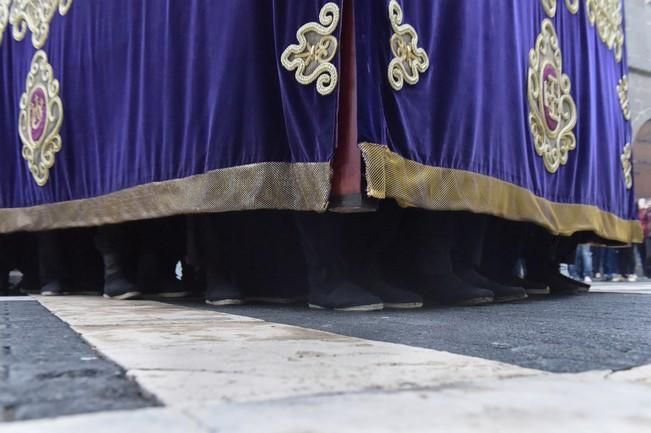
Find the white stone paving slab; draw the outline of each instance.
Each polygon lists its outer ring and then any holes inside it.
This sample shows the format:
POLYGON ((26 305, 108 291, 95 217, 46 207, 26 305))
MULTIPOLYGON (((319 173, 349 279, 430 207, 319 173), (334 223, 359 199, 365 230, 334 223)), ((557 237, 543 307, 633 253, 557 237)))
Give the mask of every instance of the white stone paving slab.
POLYGON ((36 298, 52 312, 63 319, 73 327, 82 325, 103 327, 136 324, 134 325, 182 322, 228 321, 235 317, 240 321, 255 321, 257 320, 241 316, 221 315, 209 310, 203 310, 192 308, 185 308, 155 301, 141 300, 125 302, 105 299, 97 296, 80 296, 50 297, 36 296, 36 298))
POLYGON ((5 433, 163 433, 207 433, 211 431, 201 427, 194 419, 186 414, 174 409, 164 408, 156 408, 154 409, 143 409, 131 411, 121 411, 72 416, 50 419, 0 424, 0 432, 5 433))
POLYGON ((7 296, 5 297, 0 297, 0 302, 7 302, 26 301, 35 301, 35 299, 31 297, 27 296, 7 296))
POLYGON ((651 393, 644 387, 605 381, 587 381, 561 375, 540 377, 517 378, 506 380, 481 380, 468 384, 456 384, 434 390, 387 393, 383 392, 331 395, 256 403, 185 409, 205 426, 214 431, 234 433, 263 432, 268 433, 295 432, 328 433, 439 432, 552 433, 556 432, 589 433, 649 433, 651 426, 651 393))
MULTIPOLYGON (((119 363, 146 389, 172 408, 164 415, 171 417, 170 428, 188 421, 190 430, 153 429, 147 422, 158 409, 130 412, 124 428, 115 424, 110 431, 186 431, 193 433, 199 424, 205 431, 216 432, 314 433, 383 432, 561 432, 651 433, 651 366, 620 372, 597 371, 571 375, 546 373, 481 359, 390 343, 377 342, 206 310, 180 307, 148 301, 122 302, 86 297, 37 298, 107 356, 119 363), (139 423, 147 428, 135 428, 139 423)), ((59 430, 15 430, 19 433, 26 431, 105 431, 91 427, 95 424, 110 425, 110 418, 89 415, 57 420, 59 430)))
MULTIPOLYGON (((651 365, 647 365, 640 367, 631 369, 612 373, 608 377, 609 379, 628 382, 633 382, 637 383, 644 384, 651 386, 651 365)), ((651 407, 649 410, 651 411, 651 407)))
POLYGON ((390 343, 377 342, 206 310, 178 307, 167 304, 108 301, 82 297, 38 298, 44 305, 69 324, 101 352, 121 365, 147 390, 169 405, 179 405, 255 401, 334 392, 356 392, 364 390, 392 390, 415 389, 484 378, 512 377, 545 374, 538 371, 481 359, 390 343), (115 314, 120 323, 112 322, 105 317, 94 320, 95 315, 108 316, 115 314))

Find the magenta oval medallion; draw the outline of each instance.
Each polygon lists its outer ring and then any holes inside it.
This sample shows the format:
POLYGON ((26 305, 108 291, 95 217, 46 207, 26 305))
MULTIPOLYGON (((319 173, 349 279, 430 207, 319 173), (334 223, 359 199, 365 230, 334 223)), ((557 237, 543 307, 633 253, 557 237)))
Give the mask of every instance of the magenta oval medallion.
POLYGON ((33 141, 38 141, 43 135, 47 120, 47 104, 46 95, 43 89, 38 87, 31 93, 29 112, 31 132, 31 137, 33 141))
POLYGON ((559 125, 559 108, 560 86, 557 69, 551 64, 546 64, 543 70, 542 83, 542 89, 543 107, 546 125, 551 131, 555 131, 559 125))

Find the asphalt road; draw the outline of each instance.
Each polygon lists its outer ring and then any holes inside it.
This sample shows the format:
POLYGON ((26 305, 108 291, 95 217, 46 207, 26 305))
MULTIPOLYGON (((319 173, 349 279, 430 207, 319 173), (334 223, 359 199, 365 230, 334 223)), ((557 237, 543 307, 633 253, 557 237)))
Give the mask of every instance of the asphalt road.
POLYGON ((64 323, 35 301, 4 301, 0 297, 0 422, 23 420, 111 410, 133 409, 158 405, 156 401, 143 395, 139 386, 127 378, 124 371, 116 364, 104 358, 64 323))
POLYGON ((623 370, 651 363, 651 296, 642 294, 591 293, 575 296, 537 298, 518 303, 462 308, 428 308, 410 311, 385 311, 373 313, 343 313, 311 310, 296 306, 285 307, 257 305, 230 307, 221 307, 219 311, 362 338, 410 345, 477 357, 553 372, 582 372, 592 370, 623 370))

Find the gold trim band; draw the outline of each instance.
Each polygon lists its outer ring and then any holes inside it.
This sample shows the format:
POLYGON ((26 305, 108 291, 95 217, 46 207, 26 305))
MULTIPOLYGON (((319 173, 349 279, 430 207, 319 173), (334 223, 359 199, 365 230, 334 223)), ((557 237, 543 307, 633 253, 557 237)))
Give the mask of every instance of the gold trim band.
POLYGON ((185 178, 142 185, 98 197, 37 206, 26 208, 10 208, 0 209, 0 233, 19 231, 32 231, 92 226, 183 214, 233 211, 259 209, 284 209, 322 212, 326 210, 331 184, 331 163, 299 163, 265 162, 216 170, 185 178))
POLYGON ((418 207, 435 210, 461 210, 493 215, 510 220, 532 222, 544 227, 554 234, 568 236, 580 231, 590 231, 605 239, 627 243, 632 242, 641 242, 643 238, 640 222, 627 220, 591 205, 557 203, 537 196, 526 189, 492 177, 468 171, 429 166, 407 159, 389 150, 387 146, 363 142, 360 146, 366 166, 367 192, 369 196, 380 199, 393 198, 403 207, 418 207))

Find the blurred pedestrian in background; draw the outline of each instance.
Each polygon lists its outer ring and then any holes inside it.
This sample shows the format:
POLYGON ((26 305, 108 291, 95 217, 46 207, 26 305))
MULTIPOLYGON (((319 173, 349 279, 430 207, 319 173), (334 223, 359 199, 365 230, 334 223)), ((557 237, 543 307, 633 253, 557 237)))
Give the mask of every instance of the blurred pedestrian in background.
POLYGON ((640 256, 641 264, 644 276, 648 278, 651 274, 651 264, 649 258, 649 254, 651 251, 651 239, 649 236, 649 225, 650 211, 649 204, 646 199, 640 199, 638 203, 639 209, 638 211, 641 224, 643 229, 644 239, 642 243, 638 245, 638 249, 640 256))
POLYGON ((574 269, 575 273, 574 277, 578 279, 582 280, 586 283, 590 284, 592 282, 593 274, 593 260, 592 253, 590 245, 586 244, 581 244, 577 246, 576 254, 575 265, 574 269))

